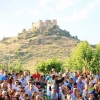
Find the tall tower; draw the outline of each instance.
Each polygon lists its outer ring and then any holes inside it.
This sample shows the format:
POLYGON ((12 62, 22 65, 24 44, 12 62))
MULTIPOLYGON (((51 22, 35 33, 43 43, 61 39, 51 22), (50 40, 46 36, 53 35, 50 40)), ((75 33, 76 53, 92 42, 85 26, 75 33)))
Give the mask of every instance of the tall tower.
POLYGON ((42 20, 39 20, 38 23, 38 28, 40 28, 41 29, 43 25, 43 24, 42 20))
POLYGON ((55 19, 51 20, 51 22, 53 25, 57 25, 57 20, 53 20, 55 19))
POLYGON ((34 21, 32 24, 32 29, 34 26, 34 21))
POLYGON ((46 27, 50 27, 51 25, 51 20, 45 20, 45 23, 46 27))

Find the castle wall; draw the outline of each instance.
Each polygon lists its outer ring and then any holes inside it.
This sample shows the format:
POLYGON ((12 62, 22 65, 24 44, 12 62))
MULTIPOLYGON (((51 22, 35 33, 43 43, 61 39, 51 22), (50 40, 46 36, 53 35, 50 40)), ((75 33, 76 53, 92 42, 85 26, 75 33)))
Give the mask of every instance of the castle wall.
POLYGON ((32 23, 32 28, 36 28, 34 29, 39 28, 39 23, 37 22, 33 24, 32 23))
POLYGON ((43 26, 43 24, 42 20, 40 20, 38 21, 39 27, 40 30, 43 26))
POLYGON ((53 25, 57 25, 57 20, 45 20, 45 22, 42 22, 42 20, 37 21, 39 22, 33 23, 32 24, 32 29, 42 29, 47 27, 51 27, 53 25))
POLYGON ((51 20, 51 22, 53 25, 57 25, 57 20, 51 20))
POLYGON ((52 26, 51 25, 51 20, 45 20, 45 25, 48 27, 52 26))

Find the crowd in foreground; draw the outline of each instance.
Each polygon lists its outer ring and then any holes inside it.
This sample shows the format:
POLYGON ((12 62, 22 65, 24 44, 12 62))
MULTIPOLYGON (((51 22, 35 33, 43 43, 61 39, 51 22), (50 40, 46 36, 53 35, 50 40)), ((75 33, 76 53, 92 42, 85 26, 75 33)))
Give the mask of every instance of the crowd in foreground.
POLYGON ((30 71, 29 70, 25 70, 24 72, 20 70, 19 72, 15 73, 13 69, 9 74, 6 70, 2 69, 0 73, 0 100, 100 100, 100 73, 98 70, 95 75, 91 70, 90 72, 86 70, 85 66, 82 73, 78 70, 72 73, 68 67, 65 72, 66 73, 59 72, 58 74, 54 68, 52 68, 52 69, 48 75, 46 75, 43 73, 40 74, 37 69, 33 75, 30 75, 30 71))

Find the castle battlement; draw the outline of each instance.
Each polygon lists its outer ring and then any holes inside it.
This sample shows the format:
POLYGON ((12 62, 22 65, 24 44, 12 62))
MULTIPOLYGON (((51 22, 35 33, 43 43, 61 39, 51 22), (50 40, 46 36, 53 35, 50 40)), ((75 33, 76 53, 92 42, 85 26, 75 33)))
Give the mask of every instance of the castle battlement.
POLYGON ((57 24, 57 20, 53 20, 55 19, 51 20, 45 20, 44 22, 41 20, 39 20, 39 21, 35 23, 33 21, 31 29, 30 28, 27 32, 29 33, 33 31, 34 30, 40 30, 40 32, 46 29, 46 28, 50 28, 54 25, 55 25, 59 26, 57 24))
POLYGON ((32 29, 41 29, 49 27, 52 27, 53 25, 57 25, 57 20, 45 20, 45 22, 44 22, 41 20, 37 21, 39 22, 33 23, 32 24, 32 29))

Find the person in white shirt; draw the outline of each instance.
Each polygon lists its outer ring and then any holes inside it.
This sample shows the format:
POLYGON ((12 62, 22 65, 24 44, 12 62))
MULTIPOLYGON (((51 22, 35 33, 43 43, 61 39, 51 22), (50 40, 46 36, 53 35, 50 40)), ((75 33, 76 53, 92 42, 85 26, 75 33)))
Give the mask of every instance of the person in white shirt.
POLYGON ((27 82, 24 77, 25 76, 21 75, 21 79, 19 80, 21 83, 23 87, 25 87, 27 83, 27 82))
POLYGON ((77 100, 76 97, 76 93, 78 90, 78 88, 73 88, 73 93, 71 95, 71 100, 77 100))
POLYGON ((32 84, 32 81, 30 80, 28 80, 27 85, 25 86, 25 90, 26 94, 29 89, 30 87, 30 84, 32 84))
POLYGON ((12 85, 12 89, 15 89, 16 91, 20 91, 19 85, 19 81, 17 80, 16 79, 14 85, 12 85))
POLYGON ((28 72, 26 71, 24 71, 24 76, 27 82, 28 82, 28 81, 30 77, 28 72))
POLYGON ((27 92, 28 96, 31 97, 32 97, 32 93, 35 92, 39 92, 37 87, 35 85, 31 84, 30 85, 29 90, 27 92))
POLYGON ((83 91, 82 96, 84 99, 85 100, 87 100, 89 97, 88 84, 87 85, 86 83, 85 88, 83 91))
POLYGON ((63 75, 64 77, 67 73, 69 77, 69 78, 73 78, 73 74, 71 73, 69 68, 67 68, 65 73, 63 75))

